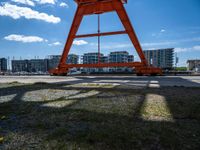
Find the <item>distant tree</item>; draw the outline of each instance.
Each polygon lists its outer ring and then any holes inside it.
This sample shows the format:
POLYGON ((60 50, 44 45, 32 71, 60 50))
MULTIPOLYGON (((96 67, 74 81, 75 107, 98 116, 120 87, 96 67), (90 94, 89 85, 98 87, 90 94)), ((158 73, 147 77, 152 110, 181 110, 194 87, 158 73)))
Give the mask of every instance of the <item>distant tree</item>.
POLYGON ((176 71, 187 71, 187 67, 178 67, 177 66, 176 71))

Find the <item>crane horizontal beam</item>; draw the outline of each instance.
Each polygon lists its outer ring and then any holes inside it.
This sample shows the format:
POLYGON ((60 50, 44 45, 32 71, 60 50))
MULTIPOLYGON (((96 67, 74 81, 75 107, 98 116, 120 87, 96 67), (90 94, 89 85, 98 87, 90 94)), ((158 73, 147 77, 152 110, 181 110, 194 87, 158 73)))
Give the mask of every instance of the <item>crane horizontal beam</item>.
POLYGON ((61 64, 63 65, 59 67, 64 68, 69 68, 67 69, 72 68, 95 68, 110 67, 133 67, 131 68, 136 67, 141 67, 142 65, 142 63, 140 62, 130 62, 128 63, 107 63, 91 64, 61 64))
POLYGON ((123 34, 127 34, 127 32, 125 31, 116 31, 114 32, 106 32, 102 33, 88 34, 80 35, 76 35, 75 38, 83 38, 90 37, 103 36, 116 35, 123 34))

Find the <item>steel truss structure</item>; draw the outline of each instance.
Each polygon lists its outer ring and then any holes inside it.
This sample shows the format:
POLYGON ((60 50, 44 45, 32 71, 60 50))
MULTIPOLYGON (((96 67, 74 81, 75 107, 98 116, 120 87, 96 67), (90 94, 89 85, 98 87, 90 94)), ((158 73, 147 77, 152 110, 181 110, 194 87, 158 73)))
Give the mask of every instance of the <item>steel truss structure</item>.
MULTIPOLYGON (((139 75, 154 75, 158 74, 161 75, 162 73, 161 69, 149 66, 147 62, 138 39, 125 9, 124 4, 127 3, 127 0, 75 0, 78 6, 76 11, 70 31, 63 52, 60 62, 57 68, 49 71, 51 75, 66 75, 68 72, 70 68, 91 68, 112 67, 131 67, 136 69, 136 73, 139 75), (102 63, 99 61, 100 59, 100 37, 105 36, 113 35, 117 35, 119 34, 127 34, 129 37, 139 56, 141 60, 141 62, 119 63, 102 63), (125 30, 121 31, 111 32, 101 33, 100 30, 100 25, 99 26, 98 33, 92 34, 77 35, 77 32, 84 16, 91 15, 99 15, 104 13, 108 13, 109 12, 116 12, 120 19, 123 25, 125 30), (74 40, 74 39, 79 38, 85 38, 88 37, 97 37, 99 38, 98 43, 98 50, 99 54, 98 58, 98 63, 96 64, 66 64, 67 57, 74 40)), ((100 19, 98 17, 98 24, 100 24, 100 19)))

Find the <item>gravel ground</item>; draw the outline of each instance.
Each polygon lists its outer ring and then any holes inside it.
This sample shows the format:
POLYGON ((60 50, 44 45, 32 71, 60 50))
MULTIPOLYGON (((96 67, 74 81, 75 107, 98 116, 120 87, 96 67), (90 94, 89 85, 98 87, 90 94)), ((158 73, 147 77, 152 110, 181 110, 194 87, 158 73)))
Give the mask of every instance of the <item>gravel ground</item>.
POLYGON ((117 84, 130 86, 141 87, 158 87, 156 88, 163 87, 171 87, 175 86, 192 87, 200 87, 200 76, 171 76, 151 77, 142 76, 144 77, 130 76, 123 76, 109 75, 107 76, 68 76, 64 77, 48 76, 0 76, 0 83, 9 83, 16 82, 29 84, 40 83, 40 82, 62 84, 73 84, 71 85, 78 84, 83 84, 83 83, 87 84, 96 83, 113 84, 117 84))

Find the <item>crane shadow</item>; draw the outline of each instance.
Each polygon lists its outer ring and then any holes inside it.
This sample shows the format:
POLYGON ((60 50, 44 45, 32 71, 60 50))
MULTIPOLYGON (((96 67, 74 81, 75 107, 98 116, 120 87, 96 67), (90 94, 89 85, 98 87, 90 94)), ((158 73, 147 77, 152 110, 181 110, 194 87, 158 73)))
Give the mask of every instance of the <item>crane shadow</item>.
MULTIPOLYGON (((196 87, 191 88, 183 87, 170 87, 149 88, 149 86, 143 87, 142 89, 123 87, 124 83, 115 79, 114 83, 118 83, 117 87, 107 87, 103 86, 93 87, 75 87, 65 83, 53 84, 38 83, 29 85, 25 84, 18 84, 10 86, 5 85, 0 88, 0 116, 6 116, 0 119, 0 136, 5 137, 5 141, 0 144, 0 149, 19 149, 36 148, 41 149, 45 148, 50 149, 77 149, 81 148, 86 149, 198 149, 200 145, 200 88, 196 87)), ((89 83, 98 83, 106 78, 97 80, 93 79, 89 83)), ((135 84, 134 80, 130 77, 128 84, 135 84)), ((152 84, 147 78, 147 85, 152 84)), ((80 83, 86 83, 82 79, 80 83)), ((69 84, 81 84, 72 82, 69 84)), ((112 81, 114 78, 106 79, 112 81)), ((187 80, 183 82, 191 82, 187 80)))

